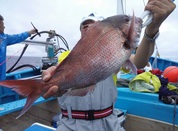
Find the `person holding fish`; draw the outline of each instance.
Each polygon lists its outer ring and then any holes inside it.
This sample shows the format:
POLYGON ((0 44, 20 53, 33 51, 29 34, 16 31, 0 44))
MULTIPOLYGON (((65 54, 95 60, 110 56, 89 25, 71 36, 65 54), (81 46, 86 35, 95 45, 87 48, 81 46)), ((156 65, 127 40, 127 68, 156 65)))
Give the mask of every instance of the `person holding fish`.
POLYGON ((30 34, 35 34, 36 32, 36 30, 34 29, 18 34, 11 35, 7 34, 4 33, 5 26, 4 25, 4 20, 3 16, 0 15, 0 71, 1 69, 0 77, 0 81, 3 80, 7 79, 6 78, 6 48, 7 46, 15 44, 23 41, 29 37, 32 35, 30 34))
MULTIPOLYGON (((61 107, 62 111, 60 118, 59 124, 57 130, 73 131, 81 130, 84 131, 125 131, 121 124, 124 119, 123 115, 119 116, 121 112, 113 108, 111 108, 114 104, 116 100, 117 96, 117 91, 113 82, 112 76, 94 85, 97 86, 92 93, 88 93, 87 95, 82 97, 76 96, 70 96, 64 95, 58 98, 60 107, 61 107), (113 110, 112 113, 97 119, 93 119, 89 120, 85 118, 79 118, 81 114, 73 115, 78 112, 83 112, 88 113, 92 112, 92 119, 94 115, 95 117, 95 113, 102 111, 109 110, 109 108, 113 110)), ((150 10, 153 14, 153 19, 152 23, 147 26, 145 30, 145 34, 139 46, 135 55, 130 55, 130 60, 135 64, 138 69, 145 67, 149 60, 149 58, 152 54, 154 50, 155 42, 155 38, 154 38, 159 31, 159 29, 162 23, 171 13, 176 7, 174 3, 170 0, 149 0, 148 4, 146 5, 145 10, 150 10)), ((82 21, 80 25, 81 32, 81 36, 84 36, 89 27, 96 22, 102 18, 91 14, 82 21)), ((58 87, 53 85, 48 91, 48 92, 43 95, 45 99, 52 96, 58 92, 58 87)), ((57 68, 54 66, 43 72, 43 80, 46 81, 51 78, 51 73, 57 68)))
POLYGON ((19 94, 27 97, 27 101, 18 118, 24 114, 32 105, 36 99, 42 95, 45 99, 47 99, 53 96, 59 96, 58 99, 61 110, 60 118, 57 129, 59 131, 125 131, 123 124, 125 118, 123 114, 120 110, 114 108, 114 105, 117 98, 117 90, 113 79, 113 75, 122 65, 126 65, 136 73, 136 69, 144 68, 153 52, 154 51, 155 41, 159 33, 159 28, 164 20, 168 17, 175 8, 175 4, 170 1, 172 0, 149 0, 145 8, 147 10, 151 11, 153 15, 152 23, 147 26, 145 30, 145 34, 139 46, 135 55, 132 55, 132 51, 137 47, 138 40, 140 37, 142 26, 142 20, 136 16, 118 15, 112 16, 105 19, 101 16, 97 16, 93 13, 83 19, 80 25, 81 34, 81 38, 73 49, 65 59, 57 66, 52 66, 42 73, 43 80, 38 79, 20 80, 9 80, 0 82, 0 85, 8 87, 19 93, 19 94))

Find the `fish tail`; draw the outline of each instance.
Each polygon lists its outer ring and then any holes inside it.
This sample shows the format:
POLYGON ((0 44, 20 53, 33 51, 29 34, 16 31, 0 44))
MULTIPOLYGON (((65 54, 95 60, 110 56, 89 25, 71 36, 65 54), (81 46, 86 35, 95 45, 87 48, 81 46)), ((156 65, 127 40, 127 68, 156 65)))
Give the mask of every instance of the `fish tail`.
POLYGON ((7 81, 2 81, 0 82, 0 86, 4 86, 8 88, 10 88, 14 91, 23 96, 27 97, 27 101, 23 109, 20 114, 16 119, 17 119, 23 115, 32 105, 42 94, 43 92, 43 87, 45 86, 43 81, 41 80, 5 80, 7 81))

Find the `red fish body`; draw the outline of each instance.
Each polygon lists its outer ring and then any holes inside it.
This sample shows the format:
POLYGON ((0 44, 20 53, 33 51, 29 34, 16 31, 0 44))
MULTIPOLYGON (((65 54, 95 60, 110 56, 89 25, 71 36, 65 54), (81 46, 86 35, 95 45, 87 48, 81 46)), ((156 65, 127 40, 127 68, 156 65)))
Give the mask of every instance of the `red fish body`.
MULTIPOLYGON (((72 90, 84 88, 95 84, 100 81, 105 79, 111 75, 115 72, 118 71, 121 66, 126 63, 130 63, 129 58, 133 50, 136 48, 141 31, 142 23, 141 19, 139 18, 123 15, 118 15, 116 16, 108 17, 107 19, 98 22, 90 26, 86 33, 78 42, 71 52, 62 63, 60 63, 53 75, 53 76, 48 82, 44 82, 41 80, 9 80, 0 82, 0 85, 8 87, 15 91, 21 95, 27 97, 27 102, 19 117, 25 113, 31 106, 37 98, 41 96, 45 92, 47 92, 49 88, 53 85, 57 85, 59 88, 59 92, 64 92, 64 90, 72 89, 72 90)), ((134 69, 134 66, 131 67, 134 69)))

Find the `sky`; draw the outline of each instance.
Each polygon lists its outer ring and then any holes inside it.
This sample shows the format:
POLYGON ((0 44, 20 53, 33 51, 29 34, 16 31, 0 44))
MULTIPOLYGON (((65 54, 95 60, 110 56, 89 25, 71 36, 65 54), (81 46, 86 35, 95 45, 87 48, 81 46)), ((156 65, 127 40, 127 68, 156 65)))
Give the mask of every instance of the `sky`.
MULTIPOLYGON (((72 49, 80 38, 80 33, 79 26, 81 21, 83 17, 88 15, 93 12, 97 13, 105 18, 117 14, 117 0, 29 0, 0 0, 0 13, 4 18, 5 28, 5 33, 10 34, 15 34, 30 30, 33 28, 31 22, 35 25, 39 32, 44 31, 55 30, 57 34, 58 34, 64 37, 68 43, 70 49, 72 49)), ((166 20, 161 26, 160 31, 160 35, 157 41, 157 45, 159 53, 161 58, 164 58, 175 61, 178 61, 178 38, 177 40, 178 34, 178 7, 174 11, 166 20)), ((147 3, 147 0, 128 0, 125 2, 124 0, 124 10, 125 14, 132 15, 134 10, 134 14, 139 17, 143 13, 144 9, 144 3, 147 3)), ((27 56, 33 56, 44 57, 48 54, 45 51, 45 46, 35 45, 29 45, 24 55, 27 56)), ((19 56, 24 46, 24 44, 18 44, 7 47, 7 55, 12 56, 19 56)), ((41 37, 37 36, 32 40, 39 41, 46 41, 47 35, 43 33, 41 37)), ((175 4, 178 6, 178 0, 175 0, 175 4)), ((60 45, 65 48, 62 43, 60 40, 60 45)), ((153 56, 156 54, 154 52, 153 56)))

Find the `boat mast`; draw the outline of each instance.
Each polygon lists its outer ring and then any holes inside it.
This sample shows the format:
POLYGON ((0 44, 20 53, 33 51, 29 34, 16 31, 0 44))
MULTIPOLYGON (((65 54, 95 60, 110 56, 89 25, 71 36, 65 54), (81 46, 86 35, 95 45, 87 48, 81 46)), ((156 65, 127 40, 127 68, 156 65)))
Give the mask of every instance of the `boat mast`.
POLYGON ((124 0, 117 0, 117 14, 124 14, 123 1, 124 0))

